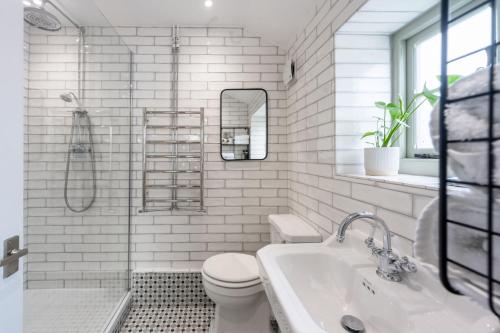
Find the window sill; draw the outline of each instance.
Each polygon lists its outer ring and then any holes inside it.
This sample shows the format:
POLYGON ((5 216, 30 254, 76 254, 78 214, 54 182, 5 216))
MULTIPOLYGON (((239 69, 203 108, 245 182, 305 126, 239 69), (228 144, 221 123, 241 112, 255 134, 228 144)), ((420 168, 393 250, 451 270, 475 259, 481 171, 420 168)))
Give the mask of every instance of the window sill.
POLYGON ((439 174, 439 159, 428 159, 408 158, 404 158, 400 160, 400 170, 401 174, 421 176, 431 177, 438 178, 439 174))
POLYGON ((414 175, 403 174, 399 174, 395 176, 371 176, 363 174, 345 174, 334 177, 340 180, 348 180, 348 181, 364 183, 368 181, 369 182, 385 183, 387 184, 403 186, 422 189, 435 191, 439 189, 439 178, 437 177, 414 175))

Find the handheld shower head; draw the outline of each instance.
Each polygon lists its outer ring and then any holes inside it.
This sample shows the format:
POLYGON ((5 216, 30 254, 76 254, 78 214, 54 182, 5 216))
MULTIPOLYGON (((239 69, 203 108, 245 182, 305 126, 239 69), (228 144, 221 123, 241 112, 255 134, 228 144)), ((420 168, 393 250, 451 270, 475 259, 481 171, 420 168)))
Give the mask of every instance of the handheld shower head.
POLYGON ((68 103, 70 103, 74 100, 78 107, 81 108, 82 106, 77 96, 72 92, 68 92, 68 93, 61 94, 60 97, 62 100, 68 103))

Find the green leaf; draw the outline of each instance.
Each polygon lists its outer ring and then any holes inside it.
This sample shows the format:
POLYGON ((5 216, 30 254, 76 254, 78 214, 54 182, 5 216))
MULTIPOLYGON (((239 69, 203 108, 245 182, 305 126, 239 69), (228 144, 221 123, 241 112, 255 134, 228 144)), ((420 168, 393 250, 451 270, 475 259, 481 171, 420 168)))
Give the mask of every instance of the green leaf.
POLYGON ((369 132, 365 132, 361 138, 362 139, 366 138, 367 137, 376 135, 380 132, 378 131, 367 131, 369 132))
POLYGON ((385 140, 382 144, 381 147, 389 147, 390 145, 389 146, 389 141, 385 140))
POLYGON ((397 104, 391 102, 391 103, 386 104, 387 109, 391 110, 392 109, 399 109, 398 105, 395 105, 397 104))
POLYGON ((394 121, 397 119, 398 119, 402 116, 401 115, 399 108, 395 109, 391 109, 390 108, 389 113, 391 117, 391 120, 394 121))
POLYGON ((400 113, 403 114, 404 112, 404 102, 401 96, 398 96, 399 105, 400 113))
MULTIPOLYGON (((381 116, 373 116, 377 121, 376 130, 364 133, 363 138, 374 136, 375 147, 389 147, 394 146, 403 132, 402 128, 408 128, 408 121, 421 106, 428 101, 433 106, 439 101, 439 88, 430 89, 424 83, 423 91, 414 93, 411 99, 406 101, 399 95, 397 102, 391 102, 387 103, 382 101, 378 101, 374 103, 377 108, 384 110, 381 116), (391 117, 390 121, 387 120, 387 111, 391 117)), ((461 75, 447 75, 448 86, 452 85, 461 79, 461 75)))
POLYGON ((438 102, 439 98, 438 96, 431 91, 430 90, 426 90, 426 87, 424 87, 423 95, 429 103, 433 106, 438 102))
POLYGON ((389 112, 399 113, 401 110, 400 106, 395 104, 396 103, 391 103, 387 104, 387 110, 389 110, 389 112))
MULTIPOLYGON (((457 74, 450 74, 448 75, 447 76, 447 80, 448 86, 451 86, 457 82, 462 78, 462 76, 457 74)), ((441 75, 438 75, 437 78, 440 82, 441 80, 441 75)), ((436 88, 436 90, 439 90, 439 88, 436 88)))

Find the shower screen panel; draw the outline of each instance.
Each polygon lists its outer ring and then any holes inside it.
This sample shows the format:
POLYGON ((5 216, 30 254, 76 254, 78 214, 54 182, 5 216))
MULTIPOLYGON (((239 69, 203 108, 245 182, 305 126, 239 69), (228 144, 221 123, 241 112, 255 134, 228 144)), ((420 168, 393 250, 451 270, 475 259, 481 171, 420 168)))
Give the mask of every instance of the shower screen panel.
MULTIPOLYGON (((27 21, 25 25, 25 191, 25 245, 30 251, 25 263, 25 332, 62 332, 69 327, 84 327, 97 332, 107 325, 116 307, 124 298, 129 288, 130 189, 131 71, 131 52, 111 25, 94 26, 78 19, 78 13, 65 12, 46 1, 40 10, 47 11, 51 20, 57 19, 61 25, 59 29, 45 29, 27 21), (79 311, 85 311, 85 315, 78 315, 79 311)), ((106 22, 104 17, 96 17, 94 22, 106 22)), ((69 8, 63 0, 60 8, 69 8)), ((96 7, 95 15, 102 15, 96 7)), ((89 11, 95 5, 91 1, 89 11)), ((29 16, 35 15, 30 8, 29 16)))

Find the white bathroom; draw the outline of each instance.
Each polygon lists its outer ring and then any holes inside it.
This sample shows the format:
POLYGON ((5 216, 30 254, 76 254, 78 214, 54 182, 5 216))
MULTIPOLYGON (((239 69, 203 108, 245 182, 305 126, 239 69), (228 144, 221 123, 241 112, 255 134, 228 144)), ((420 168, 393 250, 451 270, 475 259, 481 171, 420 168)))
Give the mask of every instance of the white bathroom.
POLYGON ((0 92, 2 115, 0 134, 0 333, 128 333, 153 332, 266 333, 428 333, 433 332, 500 333, 500 227, 496 227, 500 204, 495 198, 499 188, 496 169, 498 148, 496 64, 498 60, 500 3, 495 0, 139 0, 3 0, 0 15, 0 92))

